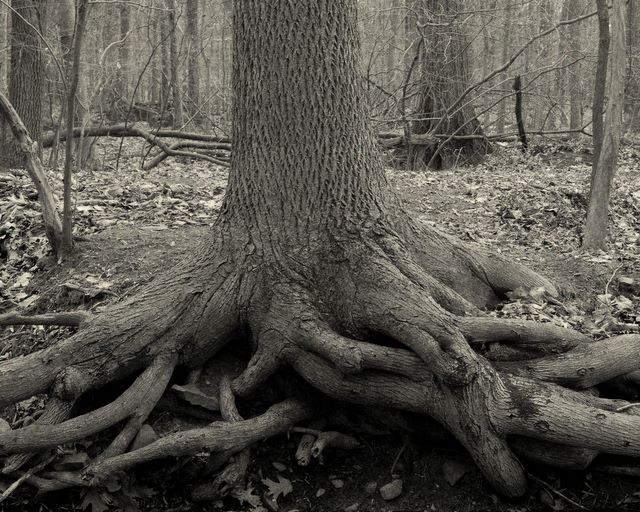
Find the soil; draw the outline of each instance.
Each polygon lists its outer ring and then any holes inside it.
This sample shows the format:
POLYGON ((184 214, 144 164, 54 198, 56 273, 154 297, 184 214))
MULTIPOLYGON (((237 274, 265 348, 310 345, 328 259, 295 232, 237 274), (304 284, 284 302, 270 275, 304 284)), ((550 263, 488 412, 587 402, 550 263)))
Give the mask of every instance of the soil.
MULTIPOLYGON (((588 255, 578 251, 585 210, 589 165, 579 151, 525 158, 512 148, 502 148, 481 165, 435 173, 418 173, 389 169, 390 180, 418 216, 464 239, 487 245, 529 265, 561 285, 564 291, 559 306, 515 299, 491 314, 520 316, 572 326, 597 336, 607 334, 596 318, 603 311, 597 295, 621 293, 615 277, 640 275, 637 246, 638 203, 629 203, 624 191, 640 189, 635 159, 625 160, 617 176, 612 210, 614 242, 608 254, 588 255)), ((510 503, 495 495, 463 450, 453 442, 430 439, 418 430, 414 433, 358 436, 364 447, 355 451, 327 451, 323 461, 302 469, 295 463, 296 434, 270 439, 254 448, 249 480, 257 497, 265 493, 264 479, 277 480, 277 474, 291 482, 293 492, 278 499, 279 511, 326 511, 442 511, 607 510, 640 510, 638 479, 608 475, 595 469, 581 472, 562 472, 530 466, 531 488, 526 497, 510 503), (383 501, 378 488, 395 479, 402 479, 402 494, 392 501, 383 501)), ((224 171, 201 163, 167 161, 154 172, 137 171, 133 165, 96 173, 79 173, 78 183, 87 178, 79 199, 105 199, 99 210, 84 210, 77 225, 81 240, 75 255, 60 264, 46 256, 39 259, 25 294, 37 294, 30 311, 97 310, 131 292, 187 254, 206 231, 224 190, 224 171), (120 187, 105 197, 106 187, 120 187)), ((196 462, 168 460, 138 468, 126 490, 105 494, 114 510, 225 510, 252 510, 232 497, 209 505, 190 502, 196 462)), ((68 328, 14 327, 0 329, 0 358, 14 357, 43 347, 68 334, 68 328)), ((81 510, 88 502, 82 490, 67 491, 37 499, 25 485, 0 506, 0 510, 81 510)), ((4 411, 9 422, 34 412, 42 403, 41 399, 4 411)), ((114 149, 114 141, 100 143, 105 154, 114 149)), ((627 311, 624 321, 629 326, 639 321, 627 311)), ((139 154, 138 148, 128 146, 129 156, 139 154)), ((164 421, 160 412, 150 423, 164 421)))

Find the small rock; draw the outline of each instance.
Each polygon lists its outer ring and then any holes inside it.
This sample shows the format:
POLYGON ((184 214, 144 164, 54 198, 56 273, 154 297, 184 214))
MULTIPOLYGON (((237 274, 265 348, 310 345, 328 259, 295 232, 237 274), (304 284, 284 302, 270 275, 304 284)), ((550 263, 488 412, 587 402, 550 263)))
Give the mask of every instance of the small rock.
POLYGON ((11 430, 11 426, 10 425, 7 421, 2 418, 0 418, 0 433, 7 432, 11 430))
POLYGON ((442 468, 443 475, 445 479, 450 486, 455 486, 458 481, 467 473, 472 469, 471 465, 452 460, 448 460, 443 463, 442 468))
POLYGON ((320 488, 316 493, 316 498, 319 498, 323 496, 326 492, 327 491, 323 488, 320 488))
POLYGON ((340 488, 344 487, 344 481, 340 479, 333 479, 332 481, 331 479, 331 484, 337 489, 342 489, 340 488))
POLYGON ((373 481, 369 481, 365 486, 365 491, 366 495, 371 495, 375 493, 377 489, 377 482, 373 481))
POLYGON ((279 462, 273 462, 272 465, 277 471, 284 471, 288 468, 287 467, 286 465, 279 462))
POLYGON ((382 497, 385 501, 389 501, 394 499, 398 497, 402 493, 403 487, 403 481, 399 479, 396 479, 381 487, 380 488, 380 493, 382 497))
POLYGON ((59 471, 71 471, 78 470, 84 467, 88 463, 89 459, 86 453, 82 452, 78 452, 74 453, 70 453, 65 455, 54 464, 53 465, 54 470, 59 471))
POLYGON ((149 424, 145 424, 141 426, 141 427, 136 437, 133 442, 131 447, 131 451, 141 448, 159 439, 159 437, 153 428, 149 424))
POLYGON ((359 507, 359 503, 355 503, 349 506, 344 509, 344 512, 353 512, 357 511, 359 507))

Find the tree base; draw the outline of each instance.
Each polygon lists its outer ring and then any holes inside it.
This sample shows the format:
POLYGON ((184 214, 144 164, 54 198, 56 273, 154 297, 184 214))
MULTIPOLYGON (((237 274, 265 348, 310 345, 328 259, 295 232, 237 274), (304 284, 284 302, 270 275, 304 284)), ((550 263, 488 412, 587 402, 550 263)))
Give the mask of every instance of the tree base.
POLYGON ((39 352, 0 363, 0 402, 6 405, 49 390, 51 397, 43 414, 34 424, 0 434, 0 448, 5 455, 4 474, 19 475, 37 452, 90 436, 120 423, 120 431, 102 453, 81 470, 57 472, 46 469, 25 479, 44 492, 66 487, 103 485, 118 472, 157 458, 189 455, 206 449, 230 464, 219 477, 196 494, 202 499, 226 492, 245 474, 252 442, 286 431, 319 413, 301 397, 288 398, 256 416, 243 420, 235 407, 234 396, 250 399, 286 366, 327 397, 366 406, 387 407, 424 414, 440 423, 466 448, 487 479, 503 496, 521 496, 526 490, 526 474, 515 454, 549 464, 585 467, 598 452, 640 456, 640 411, 624 400, 603 399, 580 391, 621 377, 634 386, 638 381, 640 335, 621 336, 595 343, 576 332, 551 325, 485 316, 480 309, 499 300, 508 290, 541 288, 551 295, 558 293, 550 282, 527 269, 421 225, 404 222, 328 232, 311 248, 269 252, 256 244, 257 238, 220 220, 210 240, 203 243, 193 257, 131 297, 93 318, 78 317, 79 331, 70 339, 39 352), (203 394, 209 407, 219 408, 223 419, 203 428, 175 433, 128 452, 138 432, 163 395, 177 366, 195 369, 211 358, 219 363, 208 377, 212 387, 203 394), (136 375, 135 379, 119 397, 101 408, 73 417, 75 402, 84 392, 136 375), (251 353, 240 366, 228 363, 219 354, 231 341, 251 353))

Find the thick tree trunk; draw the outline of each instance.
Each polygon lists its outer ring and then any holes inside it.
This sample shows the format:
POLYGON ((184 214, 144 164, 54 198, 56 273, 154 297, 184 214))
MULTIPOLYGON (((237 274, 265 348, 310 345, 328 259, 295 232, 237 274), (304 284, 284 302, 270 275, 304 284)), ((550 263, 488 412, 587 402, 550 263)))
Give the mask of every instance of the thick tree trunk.
POLYGON ((463 104, 449 110, 467 87, 470 76, 466 42, 463 33, 464 27, 455 20, 461 4, 457 1, 423 0, 417 6, 423 18, 422 22, 429 20, 422 29, 425 38, 421 53, 421 68, 422 79, 420 84, 419 102, 416 112, 417 121, 413 122, 412 131, 414 136, 438 134, 453 135, 479 135, 479 138, 459 139, 451 140, 445 139, 438 143, 417 145, 409 144, 408 151, 408 167, 414 169, 429 167, 436 169, 444 169, 458 164, 463 165, 480 161, 488 151, 488 141, 482 137, 483 133, 472 104, 465 100, 463 104))
MULTIPOLYGON (((14 0, 12 6, 10 39, 11 49, 11 59, 9 71, 9 82, 8 86, 9 100, 15 108, 33 140, 39 142, 42 129, 42 102, 44 71, 41 49, 42 44, 40 37, 33 28, 41 30, 40 20, 46 0, 14 0)), ((3 149, 0 159, 0 165, 21 167, 25 165, 24 155, 6 125, 0 132, 3 137, 0 143, 3 149)))
MULTIPOLYGON (((536 439, 513 441, 519 451, 541 460, 559 443, 563 464, 588 460, 600 451, 640 456, 640 420, 625 401, 599 399, 567 388, 587 388, 640 368, 640 336, 624 336, 590 344, 581 334, 554 326, 487 316, 480 310, 516 288, 556 294, 551 282, 507 259, 453 239, 405 214, 388 183, 368 125, 360 79, 355 0, 271 1, 249 0, 234 3, 233 116, 233 152, 227 195, 211 233, 185 261, 95 317, 59 315, 60 323, 79 325, 79 333, 40 352, 0 362, 0 405, 50 390, 51 398, 37 423, 0 434, 0 451, 11 454, 2 471, 12 473, 25 463, 25 453, 80 439, 122 422, 120 434, 81 472, 50 473, 28 481, 46 491, 72 485, 100 485, 109 475, 147 461, 206 450, 235 453, 259 439, 282 432, 315 413, 307 402, 312 390, 298 379, 288 392, 298 396, 275 405, 258 417, 241 419, 233 402, 235 396, 249 399, 284 365, 317 391, 337 400, 428 414, 446 428, 465 446, 491 484, 506 496, 520 496, 526 488, 525 472, 508 443, 511 435, 536 439), (177 364, 194 370, 212 357, 212 376, 188 381, 194 385, 211 381, 224 420, 199 429, 171 434, 144 447, 125 453, 136 433, 161 396, 177 364), (113 403, 71 419, 73 402, 84 392, 136 374, 134 382, 113 403), (228 345, 242 355, 239 364, 229 364, 228 345), (579 459, 573 446, 587 447, 579 459)), ((4 315, 0 323, 16 323, 16 315, 4 315)), ((49 323, 56 320, 48 315, 32 320, 49 323)))

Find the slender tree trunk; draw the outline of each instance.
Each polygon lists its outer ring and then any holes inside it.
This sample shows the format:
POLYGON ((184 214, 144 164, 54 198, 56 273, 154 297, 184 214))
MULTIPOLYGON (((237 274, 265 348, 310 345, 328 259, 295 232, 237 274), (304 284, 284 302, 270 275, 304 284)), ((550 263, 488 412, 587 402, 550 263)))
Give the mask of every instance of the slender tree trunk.
MULTIPOLYGON (((72 45, 74 37, 76 9, 74 0, 61 0, 57 3, 58 11, 58 23, 61 47, 63 51, 63 60, 66 71, 69 76, 73 63, 73 49, 72 45)), ((73 126, 88 126, 91 121, 91 112, 88 93, 87 74, 86 70, 79 73, 76 101, 76 113, 73 126)), ((94 165, 93 152, 95 140, 91 138, 78 137, 76 141, 76 167, 81 168, 94 165)))
POLYGON ((179 58, 177 40, 177 36, 178 26, 176 6, 175 0, 166 0, 166 4, 168 11, 168 22, 170 30, 170 85, 172 94, 173 112, 173 128, 181 128, 183 124, 182 107, 182 102, 181 83, 179 71, 179 58))
MULTIPOLYGON (((568 39, 567 31, 569 30, 566 26, 559 29, 559 37, 557 49, 557 61, 559 66, 556 70, 554 96, 558 104, 557 115, 551 119, 558 122, 554 126, 558 128, 566 127, 569 124, 566 113, 567 81, 567 70, 565 66, 567 61, 568 39)), ((576 0, 563 0, 560 15, 560 21, 568 19, 568 15, 571 3, 576 0)))
MULTIPOLYGON (((504 28, 501 40, 502 50, 501 59, 503 63, 507 61, 511 48, 512 28, 513 22, 512 18, 513 14, 513 0, 504 0, 504 28)), ((507 109, 507 104, 511 102, 506 98, 498 104, 497 120, 495 125, 497 133, 502 133, 505 131, 506 113, 512 109, 507 109)), ((499 88, 498 94, 504 94, 502 91, 507 89, 507 72, 505 71, 500 74, 499 82, 502 84, 499 88)))
POLYGON ((473 105, 466 102, 450 111, 449 109, 467 87, 470 77, 466 38, 463 34, 464 27, 457 22, 456 14, 461 6, 459 1, 423 0, 420 6, 424 21, 433 19, 438 21, 425 24, 423 31, 425 39, 422 49, 420 62, 422 78, 419 87, 419 102, 415 116, 419 119, 413 123, 408 150, 408 166, 414 170, 428 166, 435 169, 443 169, 459 164, 463 165, 480 161, 488 150, 488 145, 476 116, 473 105), (459 135, 479 136, 477 138, 449 140, 445 137, 459 135))
MULTIPOLYGON (((5 93, 7 89, 7 73, 9 62, 9 50, 8 52, 9 44, 8 36, 9 32, 9 11, 4 5, 0 10, 0 92, 5 93)), ((0 141, 4 139, 0 133, 0 141)))
MULTIPOLYGON (((42 104, 44 72, 44 66, 41 50, 41 39, 31 26, 41 31, 41 18, 45 4, 45 0, 13 0, 12 7, 10 39, 11 47, 11 56, 8 87, 9 99, 23 122, 33 141, 39 142, 42 130, 42 104)), ((24 156, 10 131, 5 127, 0 132, 4 137, 0 144, 3 149, 0 159, 0 165, 11 166, 23 166, 25 162, 24 156)))
POLYGON ((188 100, 191 107, 189 112, 191 116, 197 116, 192 120, 198 124, 200 116, 196 114, 201 106, 200 103, 200 78, 199 67, 200 41, 198 19, 198 0, 187 0, 186 5, 186 18, 187 24, 186 29, 188 40, 188 61, 187 72, 188 76, 187 83, 187 88, 188 100))
MULTIPOLYGON (((583 99, 581 70, 582 68, 580 61, 572 66, 568 72, 572 78, 569 85, 569 108, 570 112, 569 121, 569 130, 579 130, 582 125, 582 101, 583 99)), ((580 45, 583 44, 581 34, 581 23, 574 23, 569 26, 568 33, 568 55, 571 61, 579 58, 580 50, 580 45)), ((579 3, 574 0, 569 0, 567 15, 569 19, 573 19, 582 14, 579 3)), ((576 132, 573 137, 577 137, 580 135, 576 132)))
POLYGON ((626 41, 625 26, 626 8, 624 0, 613 0, 613 6, 611 12, 610 26, 612 39, 608 68, 610 76, 607 112, 603 130, 603 139, 598 158, 597 168, 593 174, 587 217, 583 241, 583 247, 588 250, 606 249, 606 242, 608 230, 608 212, 611 187, 616 168, 618 148, 622 132, 622 118, 624 106, 625 64, 626 55, 625 51, 626 41))
POLYGON ((603 118, 607 78, 607 68, 609 56, 610 37, 609 26, 609 10, 607 4, 607 0, 596 0, 598 15, 599 42, 597 56, 597 64, 594 83, 594 88, 592 112, 593 136, 593 144, 594 148, 591 181, 593 181, 598 164, 603 137, 603 118))
POLYGON ((625 124, 626 128, 640 133, 640 0, 628 0, 627 6, 628 10, 627 39, 627 53, 628 57, 627 70, 627 84, 625 94, 625 115, 626 119, 625 124))
POLYGON ((119 47, 119 65, 117 83, 117 89, 118 101, 124 102, 124 104, 128 104, 130 100, 129 93, 130 53, 130 44, 128 36, 130 29, 130 6, 125 2, 118 4, 119 14, 119 39, 124 41, 119 47))
POLYGON ((401 0, 391 0, 388 17, 389 21, 389 27, 390 33, 388 46, 386 52, 386 64, 387 82, 389 90, 394 90, 398 71, 401 67, 397 54, 398 39, 397 34, 401 11, 401 0))

